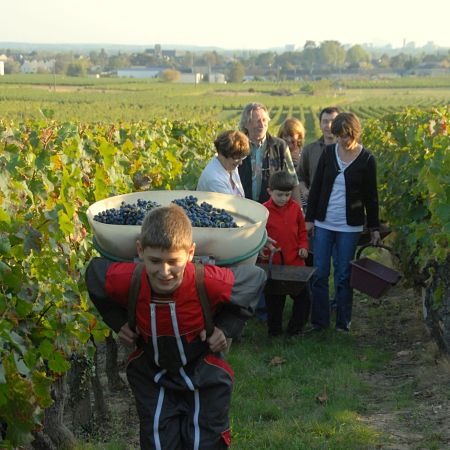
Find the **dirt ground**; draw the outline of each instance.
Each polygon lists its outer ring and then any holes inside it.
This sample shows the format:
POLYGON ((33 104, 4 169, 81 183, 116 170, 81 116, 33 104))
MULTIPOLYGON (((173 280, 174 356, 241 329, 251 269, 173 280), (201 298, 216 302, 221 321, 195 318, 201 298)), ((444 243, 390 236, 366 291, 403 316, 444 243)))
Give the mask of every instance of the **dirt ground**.
POLYGON ((390 441, 381 448, 394 450, 450 449, 450 361, 449 356, 441 352, 431 337, 423 321, 422 302, 420 296, 412 290, 400 286, 391 289, 387 295, 378 300, 357 301, 355 307, 356 322, 354 332, 358 334, 362 347, 377 346, 392 352, 394 356, 381 370, 367 374, 367 381, 377 387, 367 407, 369 412, 360 419, 387 435, 390 441), (392 405, 392 394, 406 388, 414 390, 407 407, 400 405, 392 405), (377 316, 381 320, 374 320, 377 316))
MULTIPOLYGON (((388 351, 395 356, 381 369, 365 374, 366 381, 371 385, 376 387, 368 398, 365 414, 360 416, 360 420, 387 436, 387 440, 380 448, 388 450, 441 450, 450 449, 450 358, 441 352, 429 334, 422 319, 422 305, 420 296, 413 291, 397 285, 379 300, 365 298, 359 294, 355 296, 353 334, 357 339, 362 358, 366 349, 374 347, 388 351), (394 395, 403 390, 407 393, 405 402, 396 403, 394 395)), ((109 439, 128 443, 128 450, 139 449, 137 419, 132 395, 124 382, 124 388, 117 392, 112 393, 105 389, 106 401, 110 406, 112 415, 109 429, 104 431, 109 439)))

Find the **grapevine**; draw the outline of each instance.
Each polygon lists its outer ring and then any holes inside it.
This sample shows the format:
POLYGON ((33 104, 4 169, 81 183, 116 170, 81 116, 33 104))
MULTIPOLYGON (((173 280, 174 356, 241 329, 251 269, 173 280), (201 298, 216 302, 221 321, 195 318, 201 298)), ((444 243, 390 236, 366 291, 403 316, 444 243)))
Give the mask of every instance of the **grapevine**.
MULTIPOLYGON (((212 141, 221 126, 159 120, 150 122, 110 124, 92 123, 63 123, 47 118, 38 121, 12 122, 0 120, 0 172, 0 347, 0 447, 8 449, 25 445, 31 441, 33 431, 42 427, 45 410, 52 402, 51 384, 67 372, 72 354, 82 353, 93 354, 90 338, 101 339, 109 332, 92 309, 83 283, 84 268, 95 253, 86 213, 89 206, 99 200, 116 195, 148 189, 158 190, 193 189, 201 171, 213 153, 212 141)), ((409 110, 365 122, 363 143, 377 155, 381 212, 394 230, 395 245, 403 260, 406 274, 411 277, 422 275, 427 268, 447 261, 450 236, 450 173, 448 124, 450 119, 448 107, 429 111, 409 110)), ((212 208, 194 198, 180 202, 192 214, 194 226, 210 226, 208 214, 216 219, 220 226, 231 224, 224 211, 212 208)))

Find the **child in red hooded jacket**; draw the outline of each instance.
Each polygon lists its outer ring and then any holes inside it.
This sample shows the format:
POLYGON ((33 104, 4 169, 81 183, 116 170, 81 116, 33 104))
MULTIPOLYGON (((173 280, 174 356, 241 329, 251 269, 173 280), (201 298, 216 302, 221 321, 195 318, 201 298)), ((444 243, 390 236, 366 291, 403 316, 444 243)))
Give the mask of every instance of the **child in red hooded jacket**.
MULTIPOLYGON (((269 216, 266 227, 268 236, 276 242, 277 251, 273 256, 273 264, 281 264, 299 266, 305 266, 305 260, 308 256, 308 238, 303 213, 299 204, 291 198, 292 192, 295 185, 295 177, 284 171, 280 171, 270 175, 268 191, 270 196, 269 200, 263 204, 269 211, 269 216)), ((308 320, 310 305, 309 297, 306 286, 298 295, 291 295, 293 301, 292 314, 287 327, 287 334, 291 336, 300 334, 308 320)), ((286 295, 266 295, 266 300, 268 316, 268 334, 272 337, 280 335, 282 331, 282 319, 286 295)))

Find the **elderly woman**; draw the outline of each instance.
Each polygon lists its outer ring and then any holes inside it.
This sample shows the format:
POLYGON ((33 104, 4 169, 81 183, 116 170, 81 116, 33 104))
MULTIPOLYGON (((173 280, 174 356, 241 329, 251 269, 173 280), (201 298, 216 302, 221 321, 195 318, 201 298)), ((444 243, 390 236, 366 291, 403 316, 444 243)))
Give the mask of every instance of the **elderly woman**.
POLYGON ((238 168, 249 154, 250 150, 249 139, 245 134, 239 131, 231 130, 221 132, 214 142, 217 153, 209 162, 202 172, 198 181, 197 190, 202 191, 210 191, 236 195, 244 197, 244 191, 239 175, 238 168))
POLYGON ((350 262, 354 256, 359 237, 366 221, 371 234, 371 242, 376 245, 380 243, 377 181, 376 176, 376 162, 374 156, 360 142, 362 130, 358 117, 352 113, 343 112, 337 115, 331 126, 331 131, 336 137, 337 143, 326 146, 320 158, 310 191, 306 213, 306 225, 308 230, 314 230, 314 264, 317 268, 313 278, 312 288, 313 298, 311 322, 315 330, 327 328, 330 324, 329 286, 330 264, 331 255, 336 259, 335 287, 336 313, 336 330, 341 331, 349 331, 351 321, 353 293, 350 284, 350 262))

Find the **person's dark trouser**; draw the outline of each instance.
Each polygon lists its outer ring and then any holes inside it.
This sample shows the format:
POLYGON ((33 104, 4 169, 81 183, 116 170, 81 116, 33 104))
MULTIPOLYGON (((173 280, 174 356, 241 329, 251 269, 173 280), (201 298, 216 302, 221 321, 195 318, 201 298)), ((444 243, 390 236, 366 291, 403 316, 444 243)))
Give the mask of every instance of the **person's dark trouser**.
POLYGON ((213 356, 206 362, 202 360, 194 367, 185 371, 195 390, 188 389, 186 379, 179 374, 170 375, 166 373, 154 382, 161 370, 149 364, 144 354, 140 357, 130 362, 127 368, 127 376, 134 395, 140 422, 140 450, 185 450, 189 449, 214 450, 223 450, 228 447, 227 441, 231 440, 228 415, 232 389, 232 378, 226 368, 227 363, 213 356))
MULTIPOLYGON (((310 298, 309 291, 306 286, 299 295, 291 296, 293 303, 291 316, 288 323, 287 330, 288 334, 299 334, 308 321, 311 301, 310 298)), ((286 295, 266 295, 266 301, 268 317, 267 322, 269 335, 275 336, 282 333, 282 325, 283 313, 286 299, 286 295)))

